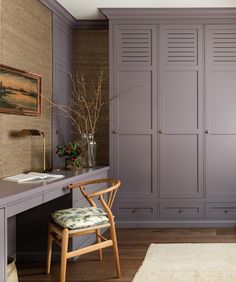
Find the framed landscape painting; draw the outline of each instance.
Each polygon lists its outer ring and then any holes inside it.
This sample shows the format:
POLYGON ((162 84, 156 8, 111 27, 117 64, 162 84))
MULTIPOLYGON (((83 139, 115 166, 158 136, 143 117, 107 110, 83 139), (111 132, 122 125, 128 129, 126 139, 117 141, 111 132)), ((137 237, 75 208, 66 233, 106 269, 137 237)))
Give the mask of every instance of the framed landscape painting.
POLYGON ((5 113, 17 114, 30 115, 39 115, 41 111, 41 76, 31 73, 20 70, 7 66, 0 64, 0 112, 5 113))

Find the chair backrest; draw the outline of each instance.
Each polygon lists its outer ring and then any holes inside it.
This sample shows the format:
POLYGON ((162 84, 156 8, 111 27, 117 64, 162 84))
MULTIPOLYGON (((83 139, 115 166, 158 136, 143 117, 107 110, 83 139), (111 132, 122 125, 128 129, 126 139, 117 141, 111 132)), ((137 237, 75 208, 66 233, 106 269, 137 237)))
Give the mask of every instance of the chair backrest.
POLYGON ((74 189, 79 188, 81 192, 90 204, 91 206, 96 207, 98 207, 97 206, 94 200, 94 197, 98 197, 99 200, 102 206, 107 213, 109 217, 113 217, 112 213, 111 212, 111 208, 114 202, 114 201, 117 191, 121 184, 120 180, 114 179, 95 179, 97 180, 92 180, 70 184, 67 189, 74 189), (102 188, 98 188, 100 189, 91 193, 87 192, 89 186, 98 184, 102 184, 104 183, 106 187, 102 188), (108 197, 104 198, 105 194, 108 197))

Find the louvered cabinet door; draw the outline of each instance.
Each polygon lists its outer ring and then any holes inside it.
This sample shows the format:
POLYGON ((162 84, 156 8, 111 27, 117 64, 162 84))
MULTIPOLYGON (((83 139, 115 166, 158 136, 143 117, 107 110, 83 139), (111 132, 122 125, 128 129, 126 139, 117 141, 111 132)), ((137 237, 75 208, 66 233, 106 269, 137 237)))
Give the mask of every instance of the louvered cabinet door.
POLYGON ((206 159, 206 189, 207 197, 212 198, 231 199, 236 198, 236 109, 236 25, 208 25, 205 32, 206 54, 206 159))
POLYGON ((119 178, 122 183, 122 189, 120 189, 118 198, 125 199, 139 199, 147 198, 155 200, 156 176, 156 161, 153 157, 153 150, 156 150, 156 138, 154 128, 156 128, 155 118, 156 112, 156 71, 157 67, 156 56, 156 47, 157 27, 149 25, 116 25, 111 49, 114 53, 114 58, 112 70, 112 77, 111 106, 110 110, 111 116, 110 120, 111 136, 110 148, 111 164, 111 168, 114 176, 119 178))
POLYGON ((159 152, 160 198, 198 198, 203 196, 203 166, 202 143, 202 60, 202 27, 197 25, 161 25, 160 30, 160 77, 158 119, 159 152))
POLYGON ((118 45, 118 64, 121 66, 152 66, 152 29, 150 28, 126 26, 127 27, 118 27, 117 32, 117 37, 116 37, 118 45))

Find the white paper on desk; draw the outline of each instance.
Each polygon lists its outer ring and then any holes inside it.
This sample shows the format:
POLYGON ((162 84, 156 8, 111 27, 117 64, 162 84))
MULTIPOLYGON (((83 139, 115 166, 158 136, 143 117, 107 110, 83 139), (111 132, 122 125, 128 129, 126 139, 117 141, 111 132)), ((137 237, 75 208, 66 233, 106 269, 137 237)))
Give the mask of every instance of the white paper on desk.
POLYGON ((5 177, 3 180, 11 181, 20 183, 25 182, 37 180, 41 180, 52 179, 59 179, 64 177, 64 175, 50 174, 35 172, 30 172, 26 174, 18 174, 13 176, 5 177))

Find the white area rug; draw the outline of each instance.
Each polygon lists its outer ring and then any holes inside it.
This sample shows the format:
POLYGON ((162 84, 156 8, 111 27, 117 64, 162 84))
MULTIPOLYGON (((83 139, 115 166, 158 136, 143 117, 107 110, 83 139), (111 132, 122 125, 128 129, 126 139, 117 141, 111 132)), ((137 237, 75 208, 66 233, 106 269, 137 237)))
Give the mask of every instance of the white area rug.
POLYGON ((205 243, 201 244, 197 243, 191 244, 151 244, 147 252, 144 262, 134 277, 133 282, 236 282, 236 243, 205 243))

